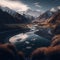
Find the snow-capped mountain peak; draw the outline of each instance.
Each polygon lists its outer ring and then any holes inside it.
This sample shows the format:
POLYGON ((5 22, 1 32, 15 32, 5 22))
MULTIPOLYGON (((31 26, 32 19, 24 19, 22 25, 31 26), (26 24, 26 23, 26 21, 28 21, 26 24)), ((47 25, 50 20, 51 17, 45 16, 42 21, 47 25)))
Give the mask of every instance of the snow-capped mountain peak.
POLYGON ((53 8, 50 9, 51 12, 58 12, 56 11, 60 10, 60 6, 53 8))

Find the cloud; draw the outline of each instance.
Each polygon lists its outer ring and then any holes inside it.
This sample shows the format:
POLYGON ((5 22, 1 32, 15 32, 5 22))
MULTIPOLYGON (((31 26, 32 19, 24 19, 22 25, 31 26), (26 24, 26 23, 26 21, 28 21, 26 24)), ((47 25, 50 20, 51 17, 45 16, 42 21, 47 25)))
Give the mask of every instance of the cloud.
POLYGON ((42 12, 40 11, 42 10, 38 9, 35 11, 42 12))
POLYGON ((39 8, 41 8, 41 7, 37 1, 36 3, 34 3, 35 6, 39 8))
POLYGON ((59 9, 60 9, 60 6, 56 7, 59 9))
POLYGON ((8 7, 14 10, 19 11, 25 11, 31 8, 27 6, 29 5, 27 5, 19 1, 15 1, 5 0, 0 0, 0 5, 5 6, 3 7, 8 7))

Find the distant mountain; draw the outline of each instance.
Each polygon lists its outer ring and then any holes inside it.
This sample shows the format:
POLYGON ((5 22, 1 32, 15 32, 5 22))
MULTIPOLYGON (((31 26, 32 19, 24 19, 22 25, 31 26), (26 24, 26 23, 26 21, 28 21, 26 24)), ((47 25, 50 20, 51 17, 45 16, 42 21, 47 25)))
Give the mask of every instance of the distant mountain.
POLYGON ((24 18, 25 17, 32 22, 32 21, 36 18, 30 15, 23 14, 24 18))
POLYGON ((23 15, 19 14, 16 12, 6 7, 1 7, 0 5, 0 24, 12 24, 25 23, 30 23, 30 20, 29 20, 25 17, 23 15))
POLYGON ((43 22, 47 19, 49 19, 52 15, 53 17, 54 13, 50 11, 46 11, 46 12, 42 14, 38 17, 36 18, 34 22, 36 21, 39 22, 43 22))
POLYGON ((45 20, 49 20, 52 16, 54 16, 58 13, 60 9, 58 8, 53 8, 49 10, 42 14, 33 21, 34 22, 45 22, 45 20))
POLYGON ((36 11, 29 9, 23 13, 27 14, 25 15, 30 15, 36 18, 37 17, 42 13, 40 11, 36 11))

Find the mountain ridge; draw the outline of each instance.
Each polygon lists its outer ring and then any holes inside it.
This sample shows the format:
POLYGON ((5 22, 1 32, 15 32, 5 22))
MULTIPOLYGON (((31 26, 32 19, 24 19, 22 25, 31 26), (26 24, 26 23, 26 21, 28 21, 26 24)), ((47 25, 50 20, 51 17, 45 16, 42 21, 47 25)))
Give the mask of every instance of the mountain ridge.
POLYGON ((4 8, 0 7, 0 20, 1 18, 0 23, 3 24, 12 24, 16 23, 14 24, 19 23, 30 23, 30 22, 27 18, 20 14, 6 7, 2 7, 4 8), (6 8, 6 9, 5 10, 5 8, 6 8))

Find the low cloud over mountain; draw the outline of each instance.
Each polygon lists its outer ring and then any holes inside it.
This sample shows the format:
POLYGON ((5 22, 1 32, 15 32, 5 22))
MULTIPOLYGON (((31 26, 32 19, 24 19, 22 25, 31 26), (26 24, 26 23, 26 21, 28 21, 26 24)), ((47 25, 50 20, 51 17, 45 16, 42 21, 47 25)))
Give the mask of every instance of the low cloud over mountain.
POLYGON ((29 6, 21 2, 15 1, 17 2, 13 1, 5 0, 0 0, 0 5, 11 8, 12 9, 16 11, 20 10, 21 11, 25 11, 29 9, 31 8, 29 7, 27 7, 29 6))

